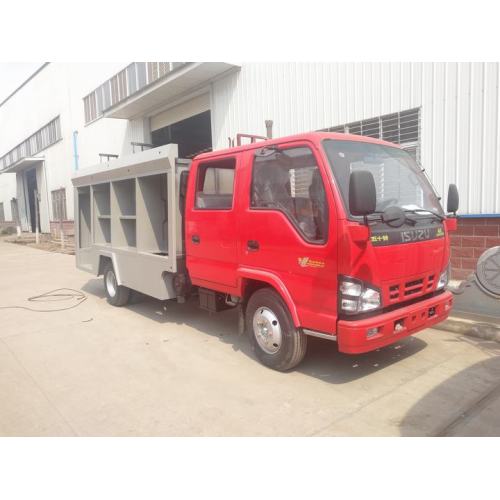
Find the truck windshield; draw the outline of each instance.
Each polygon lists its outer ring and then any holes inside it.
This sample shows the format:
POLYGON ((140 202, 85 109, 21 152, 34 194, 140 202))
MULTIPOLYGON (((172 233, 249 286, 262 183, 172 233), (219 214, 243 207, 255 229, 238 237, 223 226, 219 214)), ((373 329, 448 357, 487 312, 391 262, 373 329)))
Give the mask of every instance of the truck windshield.
POLYGON ((413 158, 404 150, 395 147, 363 142, 326 139, 323 143, 333 173, 341 192, 347 213, 349 213, 349 180, 351 172, 358 170, 366 170, 372 173, 375 181, 377 196, 377 212, 381 212, 390 206, 397 206, 408 211, 414 211, 422 215, 429 215, 424 212, 432 212, 443 215, 443 211, 435 192, 424 174, 413 158))

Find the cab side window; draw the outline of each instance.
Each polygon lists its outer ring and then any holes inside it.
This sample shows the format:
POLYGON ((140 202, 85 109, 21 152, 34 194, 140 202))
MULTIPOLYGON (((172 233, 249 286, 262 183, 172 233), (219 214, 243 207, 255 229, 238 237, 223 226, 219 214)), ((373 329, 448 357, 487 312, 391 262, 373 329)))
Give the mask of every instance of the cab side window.
POLYGON ((220 210, 228 210, 232 208, 233 204, 235 162, 234 158, 214 162, 202 163, 198 168, 196 188, 195 208, 199 209, 220 210))
POLYGON ((298 147, 281 150, 265 149, 257 151, 254 159, 251 192, 251 209, 265 209, 282 211, 306 240, 312 243, 323 243, 327 240, 328 217, 328 209, 325 190, 319 169, 312 151, 307 147, 298 147))

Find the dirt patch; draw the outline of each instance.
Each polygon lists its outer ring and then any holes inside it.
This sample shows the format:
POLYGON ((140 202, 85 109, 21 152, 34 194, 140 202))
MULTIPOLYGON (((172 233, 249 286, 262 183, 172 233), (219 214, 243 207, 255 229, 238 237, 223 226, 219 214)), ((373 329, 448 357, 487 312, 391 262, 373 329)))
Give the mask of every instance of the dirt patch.
POLYGON ((75 254, 74 248, 70 247, 62 248, 60 244, 49 241, 50 242, 41 242, 37 245, 36 243, 29 243, 25 246, 38 249, 47 251, 73 255, 75 254))
POLYGON ((69 245, 64 248, 61 247, 60 243, 54 242, 50 240, 42 240, 38 245, 32 239, 24 238, 6 238, 5 241, 16 244, 47 251, 73 255, 75 254, 74 247, 71 245, 69 245))

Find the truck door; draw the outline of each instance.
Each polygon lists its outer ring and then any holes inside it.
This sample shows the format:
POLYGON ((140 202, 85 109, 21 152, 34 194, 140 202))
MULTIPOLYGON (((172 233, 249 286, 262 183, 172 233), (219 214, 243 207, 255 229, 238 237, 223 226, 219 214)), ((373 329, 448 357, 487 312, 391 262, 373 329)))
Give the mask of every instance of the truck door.
POLYGON ((192 178, 190 182, 186 210, 186 253, 188 270, 193 284, 229 292, 236 286, 237 250, 237 235, 234 202, 235 173, 237 166, 237 156, 228 156, 193 164, 192 178))
POLYGON ((311 145, 304 143, 294 143, 272 148, 265 148, 248 152, 245 159, 246 193, 245 207, 241 209, 240 235, 241 243, 240 259, 243 266, 256 272, 273 274, 284 285, 292 297, 303 326, 325 332, 334 332, 336 318, 337 256, 337 247, 333 196, 328 184, 326 173, 321 170, 319 157, 311 145))

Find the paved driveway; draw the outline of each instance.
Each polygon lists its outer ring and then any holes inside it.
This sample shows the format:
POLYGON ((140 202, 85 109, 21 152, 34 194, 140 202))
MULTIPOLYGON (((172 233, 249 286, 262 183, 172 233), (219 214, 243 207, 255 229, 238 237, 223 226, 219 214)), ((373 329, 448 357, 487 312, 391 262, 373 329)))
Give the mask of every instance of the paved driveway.
POLYGON ((62 312, 36 313, 21 309, 0 309, 0 435, 76 435, 93 436, 128 435, 500 435, 500 352, 499 345, 430 329, 395 345, 370 354, 350 356, 337 353, 334 343, 312 338, 305 361, 295 372, 282 374, 263 367, 253 357, 247 339, 237 335, 237 316, 233 310, 212 316, 191 304, 168 303, 165 310, 159 301, 143 298, 124 308, 114 308, 105 301, 101 280, 74 268, 74 257, 5 243, 0 240, 0 306, 12 305, 52 309, 77 303, 77 298, 64 302, 40 303, 27 302, 26 298, 57 288, 67 287, 82 290, 88 298, 80 306, 62 312))

